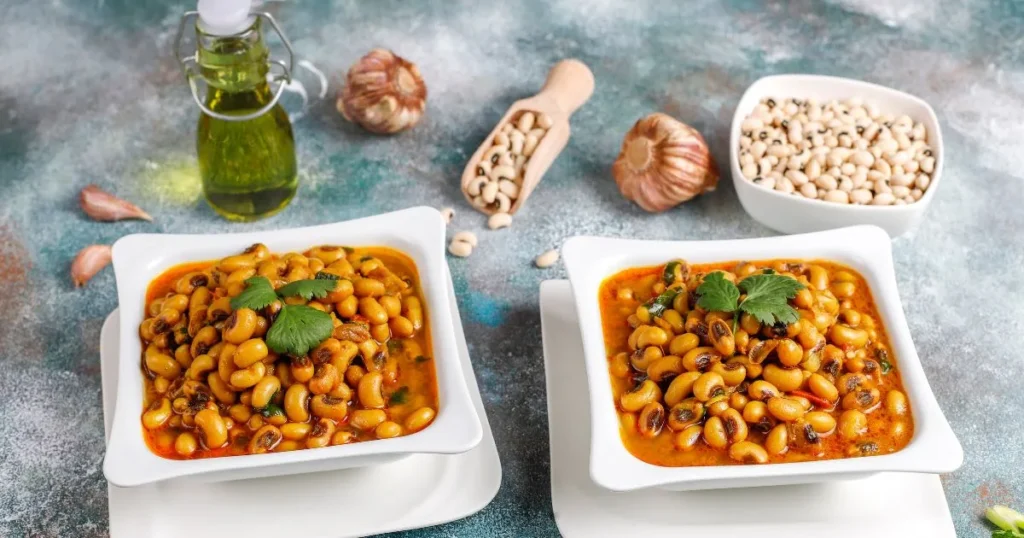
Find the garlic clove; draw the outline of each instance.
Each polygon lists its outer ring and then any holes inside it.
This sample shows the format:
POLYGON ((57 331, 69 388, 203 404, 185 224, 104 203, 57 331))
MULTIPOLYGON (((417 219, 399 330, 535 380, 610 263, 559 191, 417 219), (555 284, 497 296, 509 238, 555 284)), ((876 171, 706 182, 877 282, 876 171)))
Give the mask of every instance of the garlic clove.
POLYGON ((336 107, 345 119, 358 124, 372 132, 380 134, 392 134, 412 127, 422 119, 427 92, 425 84, 416 65, 385 49, 373 49, 350 68, 344 85, 338 96, 336 107))
POLYGON ((695 129, 665 114, 655 113, 639 120, 625 136, 620 154, 612 167, 612 174, 623 196, 633 201, 648 212, 660 212, 686 201, 701 193, 715 190, 719 176, 718 170, 704 139, 695 129))
POLYGON ((134 204, 118 197, 103 190, 94 184, 90 184, 81 190, 79 199, 80 207, 91 218, 98 221, 116 221, 126 219, 140 219, 148 221, 154 220, 150 215, 134 204))
POLYGON ((111 263, 112 255, 112 251, 110 245, 90 245, 79 251, 71 265, 71 277, 75 287, 79 287, 83 286, 96 274, 105 267, 111 263))

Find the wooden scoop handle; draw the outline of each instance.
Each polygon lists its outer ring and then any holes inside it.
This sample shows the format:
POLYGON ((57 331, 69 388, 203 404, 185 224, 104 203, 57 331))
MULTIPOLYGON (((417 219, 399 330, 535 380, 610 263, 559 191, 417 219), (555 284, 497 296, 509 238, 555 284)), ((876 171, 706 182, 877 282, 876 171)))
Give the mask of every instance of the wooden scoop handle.
POLYGON ((536 97, 544 96, 552 100, 556 105, 567 117, 587 101, 594 91, 594 76, 588 67, 580 61, 573 59, 568 59, 559 62, 552 68, 542 89, 536 97))

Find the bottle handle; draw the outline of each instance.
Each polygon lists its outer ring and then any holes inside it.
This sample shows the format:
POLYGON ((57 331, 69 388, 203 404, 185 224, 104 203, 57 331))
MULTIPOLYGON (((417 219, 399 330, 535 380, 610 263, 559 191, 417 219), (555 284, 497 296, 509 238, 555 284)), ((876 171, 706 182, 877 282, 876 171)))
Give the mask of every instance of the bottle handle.
POLYGON ((292 79, 291 75, 294 64, 294 52, 289 41, 281 30, 273 16, 265 12, 253 13, 257 17, 261 17, 267 20, 282 42, 288 53, 288 65, 280 60, 269 59, 271 64, 280 66, 284 72, 280 75, 275 76, 273 80, 279 82, 278 87, 272 98, 266 105, 255 111, 241 115, 227 115, 214 111, 205 105, 204 99, 200 98, 195 78, 201 78, 194 67, 198 60, 198 52, 187 56, 179 56, 181 43, 188 20, 192 18, 198 18, 198 11, 189 11, 182 16, 175 39, 174 53, 185 75, 195 102, 203 113, 220 120, 229 121, 246 121, 257 118, 268 112, 276 105, 283 94, 286 86, 292 79))

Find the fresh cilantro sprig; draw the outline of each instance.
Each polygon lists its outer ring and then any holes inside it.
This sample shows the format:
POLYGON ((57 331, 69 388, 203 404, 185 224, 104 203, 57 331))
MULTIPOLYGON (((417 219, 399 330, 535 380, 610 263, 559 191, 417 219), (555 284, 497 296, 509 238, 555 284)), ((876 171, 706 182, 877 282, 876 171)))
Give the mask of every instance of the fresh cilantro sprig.
MULTIPOLYGON (((309 350, 329 338, 333 330, 333 323, 330 315, 322 311, 303 305, 284 305, 266 335, 266 342, 268 347, 278 353, 296 356, 306 355, 309 350)), ((267 307, 279 298, 299 296, 308 300, 323 298, 337 287, 337 280, 319 276, 327 273, 318 273, 317 278, 298 280, 281 287, 275 291, 269 279, 261 276, 248 278, 245 282, 246 287, 242 292, 231 300, 231 307, 235 310, 246 308, 257 310, 267 307)))
POLYGON ((777 323, 793 323, 799 319, 797 312, 788 303, 804 285, 792 278, 776 274, 759 274, 746 277, 737 285, 726 279, 722 272, 714 272, 707 275, 696 291, 699 296, 697 305, 710 311, 737 312, 746 312, 763 324, 770 325, 777 323), (741 290, 745 295, 740 302, 741 290))
POLYGON ((271 283, 266 277, 258 276, 254 276, 244 281, 246 288, 238 295, 231 299, 230 303, 232 310, 238 310, 244 308, 248 308, 254 310, 258 310, 268 306, 279 298, 271 283))
POLYGON ((321 299, 325 297, 337 287, 337 280, 318 278, 314 279, 296 280, 278 289, 277 294, 283 297, 300 296, 307 300, 311 300, 314 298, 321 299))
POLYGON ((999 529, 992 531, 992 538, 1020 538, 1024 537, 1024 515, 1009 507, 1004 505, 996 505, 986 510, 985 514, 987 519, 999 529))

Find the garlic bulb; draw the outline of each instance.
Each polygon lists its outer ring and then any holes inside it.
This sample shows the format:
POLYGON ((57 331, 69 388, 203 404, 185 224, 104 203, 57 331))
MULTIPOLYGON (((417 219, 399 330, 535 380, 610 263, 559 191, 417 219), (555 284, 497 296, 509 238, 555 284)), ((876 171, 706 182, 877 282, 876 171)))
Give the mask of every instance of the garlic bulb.
POLYGON ((663 113, 654 113, 638 121, 626 135, 619 155, 612 168, 612 174, 623 196, 635 202, 646 211, 657 212, 667 210, 704 192, 714 190, 718 181, 718 169, 701 134, 691 127, 663 113))
POLYGON ((424 112, 427 89, 416 66, 386 49, 373 49, 350 68, 344 86, 340 92, 336 104, 337 110, 348 120, 357 123, 371 132, 382 134, 391 134, 413 127, 421 118, 424 112))

